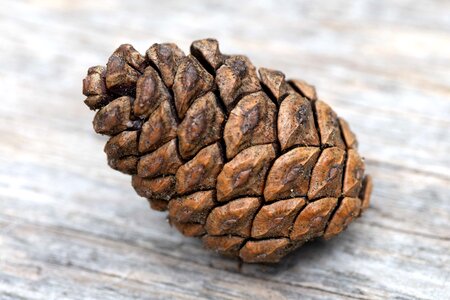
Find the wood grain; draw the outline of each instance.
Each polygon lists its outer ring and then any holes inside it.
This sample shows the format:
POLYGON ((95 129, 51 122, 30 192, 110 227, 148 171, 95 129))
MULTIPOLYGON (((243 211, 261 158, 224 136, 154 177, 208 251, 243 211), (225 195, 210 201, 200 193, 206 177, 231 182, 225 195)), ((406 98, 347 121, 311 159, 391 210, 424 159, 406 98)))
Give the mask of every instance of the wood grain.
POLYGON ((450 295, 450 24, 448 1, 239 1, 103 1, 5 0, 0 3, 0 85, 2 92, 0 112, 0 299, 363 299, 444 299, 450 295), (187 51, 190 41, 204 37, 216 37, 224 53, 245 53, 257 66, 280 69, 289 77, 305 79, 316 85, 319 95, 349 122, 359 139, 360 150, 375 181, 372 206, 363 217, 351 225, 345 233, 327 242, 318 241, 306 245, 278 265, 242 265, 204 250, 198 240, 183 237, 168 225, 163 214, 152 211, 132 190, 129 177, 111 170, 102 151, 106 139, 94 134, 91 127, 92 113, 82 103, 81 80, 89 66, 104 63, 118 44, 130 42, 142 53, 154 42, 173 41, 187 51))

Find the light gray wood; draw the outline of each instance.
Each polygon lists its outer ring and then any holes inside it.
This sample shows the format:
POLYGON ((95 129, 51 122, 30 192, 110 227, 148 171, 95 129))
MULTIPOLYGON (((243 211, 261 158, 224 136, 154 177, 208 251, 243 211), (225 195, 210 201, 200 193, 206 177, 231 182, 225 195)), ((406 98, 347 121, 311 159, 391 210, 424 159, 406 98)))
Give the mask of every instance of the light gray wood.
POLYGON ((0 86, 2 93, 0 108, 0 299, 335 299, 448 299, 450 294, 450 24, 448 1, 323 1, 25 1, 3 0, 0 4, 0 86), (81 81, 89 66, 105 63, 111 52, 121 43, 130 42, 143 53, 153 42, 174 41, 187 51, 190 41, 205 37, 216 37, 225 53, 246 53, 257 66, 280 69, 292 78, 302 78, 316 85, 319 95, 347 120, 358 137, 361 151, 375 182, 371 208, 341 235, 328 242, 318 241, 306 245, 278 265, 242 265, 204 250, 198 240, 183 237, 168 225, 163 214, 148 209, 146 201, 138 197, 131 188, 129 176, 121 175, 107 166, 102 150, 106 139, 94 134, 91 127, 92 113, 82 104, 81 81))

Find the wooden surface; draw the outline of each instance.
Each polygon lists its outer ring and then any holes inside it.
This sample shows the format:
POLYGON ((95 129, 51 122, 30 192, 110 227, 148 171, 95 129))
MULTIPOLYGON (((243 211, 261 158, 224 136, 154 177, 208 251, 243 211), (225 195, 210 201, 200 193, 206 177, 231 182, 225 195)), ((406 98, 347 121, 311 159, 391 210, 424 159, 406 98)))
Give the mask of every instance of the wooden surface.
POLYGON ((0 5, 0 85, 2 92, 0 107, 0 299, 342 299, 450 299, 450 1, 405 0, 349 1, 102 1, 1 0, 0 5), (94 134, 91 127, 92 114, 82 102, 81 80, 89 66, 103 63, 120 43, 130 42, 143 53, 153 42, 174 41, 187 50, 191 40, 213 36, 220 40, 223 53, 246 53, 256 65, 283 70, 288 76, 306 79, 317 86, 320 97, 332 105, 339 114, 348 120, 360 140, 360 148, 375 183, 372 207, 343 234, 328 242, 317 241, 305 246, 278 265, 242 265, 204 250, 198 240, 183 237, 166 223, 164 214, 148 210, 146 201, 135 194, 130 184, 130 178, 108 168, 102 149, 106 139, 94 134))

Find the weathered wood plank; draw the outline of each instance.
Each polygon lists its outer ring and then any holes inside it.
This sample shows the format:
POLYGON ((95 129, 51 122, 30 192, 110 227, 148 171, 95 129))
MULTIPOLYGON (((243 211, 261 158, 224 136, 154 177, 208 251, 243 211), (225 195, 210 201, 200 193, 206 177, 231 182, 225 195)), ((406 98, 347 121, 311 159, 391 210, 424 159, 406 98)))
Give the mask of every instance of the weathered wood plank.
MULTIPOLYGON (((74 173, 57 171, 52 169, 38 171, 43 175, 30 182, 28 176, 31 167, 17 165, 14 173, 6 171, 12 169, 8 164, 1 176, 11 176, 15 184, 1 189, 0 197, 7 200, 1 207, 0 219, 6 224, 11 224, 1 230, 6 233, 0 240, 10 261, 18 250, 31 260, 41 262, 43 270, 56 262, 70 268, 91 269, 106 276, 111 273, 116 277, 128 276, 127 271, 147 274, 143 278, 146 287, 152 286, 150 281, 155 276, 173 272, 173 265, 187 264, 186 269, 178 270, 178 275, 199 272, 198 276, 204 280, 213 272, 227 270, 226 280, 221 275, 216 280, 217 289, 226 291, 226 285, 234 284, 233 291, 240 295, 251 287, 250 291, 262 290, 257 280, 252 284, 246 277, 254 278, 272 283, 271 288, 288 298, 298 294, 310 294, 310 289, 317 289, 330 296, 347 296, 365 299, 390 297, 427 298, 446 284, 442 275, 449 271, 450 256, 445 251, 450 247, 449 210, 447 198, 430 193, 435 186, 440 184, 441 179, 406 173, 409 182, 414 183, 410 190, 387 174, 387 170, 379 167, 372 168, 377 179, 373 206, 366 216, 351 226, 345 234, 330 242, 317 242, 303 248, 278 267, 245 266, 240 274, 235 262, 223 259, 202 249, 198 241, 182 237, 168 227, 162 214, 147 211, 145 201, 139 201, 127 184, 105 184, 74 173), (439 212, 434 218, 428 218, 430 214, 418 215, 415 206, 427 207, 428 201, 434 201, 432 213, 439 212), (67 181, 84 189, 65 192, 67 181), (373 274, 383 273, 386 268, 397 271, 385 275, 381 278, 373 278, 373 274), (400 276, 405 291, 397 290, 400 276), (242 279, 247 283, 243 286, 238 287, 242 279), (419 275, 411 271, 421 269, 419 275), (392 191, 398 191, 394 200, 392 191)), ((192 298, 198 287, 192 286, 192 298)), ((189 280, 197 280, 189 275, 189 280)))
POLYGON ((227 299, 299 298, 306 299, 340 298, 345 299, 442 299, 450 294, 450 141, 450 53, 450 4, 445 1, 288 1, 247 1, 237 4, 232 1, 81 1, 71 2, 47 0, 30 2, 6 0, 0 3, 0 83, 3 93, 0 111, 0 299, 199 299, 204 298, 227 299), (245 265, 239 270, 237 263, 203 250, 198 240, 183 237, 169 227, 162 214, 148 210, 146 202, 135 195, 127 177, 109 169, 102 151, 105 139, 94 135, 90 125, 92 115, 82 103, 81 80, 89 66, 105 62, 108 56, 120 43, 131 42, 143 53, 153 41, 174 41, 187 50, 190 41, 208 36, 219 38, 224 52, 247 54, 256 65, 283 70, 288 76, 306 79, 317 86, 320 95, 347 119, 357 135, 370 172, 375 178, 373 205, 366 215, 350 226, 346 233, 329 242, 315 242, 305 246, 278 266, 245 265))

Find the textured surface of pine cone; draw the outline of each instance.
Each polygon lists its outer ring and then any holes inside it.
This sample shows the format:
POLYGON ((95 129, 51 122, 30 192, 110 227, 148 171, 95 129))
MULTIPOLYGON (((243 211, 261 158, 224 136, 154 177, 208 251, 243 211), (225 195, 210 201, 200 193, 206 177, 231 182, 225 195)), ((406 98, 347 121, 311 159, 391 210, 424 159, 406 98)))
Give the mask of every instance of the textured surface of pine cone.
POLYGON ((302 80, 287 80, 282 72, 264 68, 256 69, 247 57, 240 55, 225 55, 220 52, 218 42, 212 38, 193 42, 187 55, 173 43, 153 44, 143 56, 130 45, 122 45, 110 57, 106 67, 98 66, 90 68, 83 82, 83 92, 87 97, 85 104, 97 111, 93 123, 96 133, 111 136, 105 147, 108 163, 112 168, 132 176, 132 185, 139 195, 148 199, 152 208, 161 211, 167 210, 170 223, 186 236, 201 237, 205 247, 226 255, 239 257, 246 262, 275 262, 307 241, 321 237, 328 239, 338 234, 368 207, 372 185, 371 177, 364 174, 364 163, 357 150, 357 141, 346 121, 342 119, 324 102, 318 99, 315 88, 302 80))

